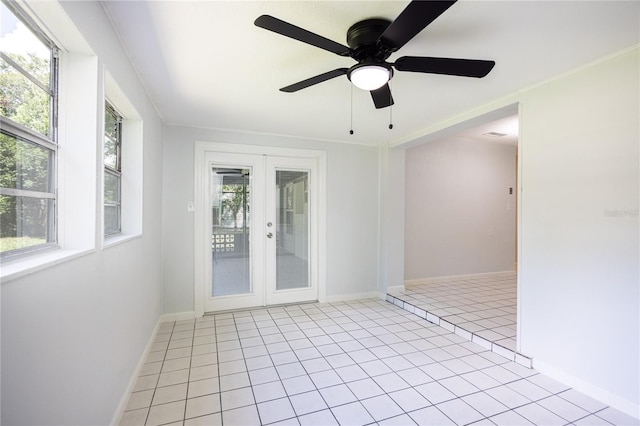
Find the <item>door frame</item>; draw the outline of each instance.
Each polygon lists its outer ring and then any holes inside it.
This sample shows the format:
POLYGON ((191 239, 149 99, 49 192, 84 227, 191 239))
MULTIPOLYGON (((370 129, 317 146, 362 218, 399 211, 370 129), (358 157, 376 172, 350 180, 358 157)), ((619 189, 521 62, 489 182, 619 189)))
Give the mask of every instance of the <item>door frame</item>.
POLYGON ((206 141, 195 141, 194 180, 194 283, 194 312, 197 318, 205 314, 204 293, 209 284, 205 262, 211 261, 207 254, 207 239, 198 237, 210 232, 205 223, 206 211, 204 191, 208 188, 208 177, 206 159, 208 153, 243 154, 315 159, 318 165, 317 194, 318 233, 317 248, 317 267, 318 299, 321 303, 326 301, 326 152, 320 150, 300 149, 206 141))

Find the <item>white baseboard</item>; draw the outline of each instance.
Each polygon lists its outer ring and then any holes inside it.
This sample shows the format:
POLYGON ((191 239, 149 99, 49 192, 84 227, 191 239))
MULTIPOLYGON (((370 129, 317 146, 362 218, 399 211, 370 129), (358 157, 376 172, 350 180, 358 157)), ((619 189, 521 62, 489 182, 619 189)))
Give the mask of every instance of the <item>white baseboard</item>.
POLYGON ((446 280, 455 280, 460 279, 479 278, 497 276, 504 276, 516 273, 515 271, 495 271, 497 272, 476 273, 472 274, 454 275, 434 277, 430 277, 417 279, 405 280, 405 285, 426 284, 446 280))
POLYGON ((391 294, 395 293, 404 292, 405 290, 405 285, 397 285, 395 286, 391 286, 387 287, 387 294, 391 294))
POLYGON ((194 319, 198 317, 194 311, 183 311, 185 312, 170 313, 161 315, 159 321, 160 323, 165 322, 178 321, 194 319))
POLYGON ((376 291, 376 297, 384 301, 386 301, 387 296, 387 292, 382 292, 378 291, 377 293, 376 291))
POLYGON ((119 425, 121 418, 125 411, 128 404, 129 398, 136 384, 137 379, 140 374, 154 342, 159 328, 162 321, 159 318, 152 333, 132 375, 121 399, 117 407, 111 422, 112 425, 119 425))
POLYGON ((355 293, 338 295, 326 296, 326 302, 329 303, 340 302, 361 299, 378 298, 382 298, 381 293, 376 291, 372 292, 355 293))
POLYGON ((636 401, 627 400, 622 397, 571 375, 553 366, 535 359, 533 359, 533 368, 542 373, 584 394, 626 414, 640 420, 640 404, 636 401))

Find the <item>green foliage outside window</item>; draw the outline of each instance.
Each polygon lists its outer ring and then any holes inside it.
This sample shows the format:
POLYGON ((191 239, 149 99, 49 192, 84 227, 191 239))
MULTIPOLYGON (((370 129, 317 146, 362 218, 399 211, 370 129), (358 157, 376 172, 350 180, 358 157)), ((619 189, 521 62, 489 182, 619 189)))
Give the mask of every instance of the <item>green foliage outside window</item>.
POLYGON ((54 219, 55 193, 54 180, 55 150, 37 141, 45 141, 50 144, 55 142, 53 138, 52 116, 54 98, 51 86, 52 58, 52 47, 43 42, 4 5, 1 4, 4 27, 0 33, 0 115, 5 119, 0 134, 0 227, 0 253, 55 241, 51 226, 54 219))
POLYGON ((233 223, 234 228, 237 228, 238 223, 237 221, 237 217, 240 211, 245 207, 247 215, 249 211, 249 206, 247 198, 248 196, 248 187, 245 185, 236 184, 234 185, 223 185, 222 188, 223 193, 222 202, 222 216, 233 223))
MULTIPOLYGON (((48 137, 49 136, 50 124, 50 95, 15 69, 4 60, 0 59, 0 115, 10 119, 48 137)), ((48 87, 48 82, 50 67, 49 61, 38 57, 34 53, 30 53, 26 56, 8 53, 8 56, 24 69, 39 80, 47 79, 46 83, 48 87)))

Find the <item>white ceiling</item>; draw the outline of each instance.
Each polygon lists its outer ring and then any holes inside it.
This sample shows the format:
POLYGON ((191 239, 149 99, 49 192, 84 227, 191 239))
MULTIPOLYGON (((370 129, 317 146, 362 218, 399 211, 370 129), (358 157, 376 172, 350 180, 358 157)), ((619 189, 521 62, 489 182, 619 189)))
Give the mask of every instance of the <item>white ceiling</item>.
POLYGON ((506 117, 476 126, 466 130, 456 132, 453 136, 460 138, 466 138, 488 142, 492 142, 513 145, 517 145, 519 133, 519 124, 517 114, 506 117))
POLYGON ((640 1, 459 1, 388 60, 392 61, 402 56, 435 56, 496 60, 496 66, 488 76, 482 79, 400 72, 396 72, 391 84, 395 104, 392 108, 393 129, 389 131, 390 108, 375 110, 368 92, 353 88, 353 116, 351 120, 351 86, 345 75, 295 93, 282 93, 279 88, 336 68, 352 66, 354 61, 256 27, 252 22, 260 15, 269 14, 345 45, 346 30, 356 21, 379 16, 392 20, 408 5, 406 1, 108 1, 103 4, 162 119, 168 124, 293 136, 305 138, 376 145, 403 139, 445 119, 472 109, 589 62, 638 43, 640 39, 640 1), (352 119, 354 133, 350 135, 352 119))

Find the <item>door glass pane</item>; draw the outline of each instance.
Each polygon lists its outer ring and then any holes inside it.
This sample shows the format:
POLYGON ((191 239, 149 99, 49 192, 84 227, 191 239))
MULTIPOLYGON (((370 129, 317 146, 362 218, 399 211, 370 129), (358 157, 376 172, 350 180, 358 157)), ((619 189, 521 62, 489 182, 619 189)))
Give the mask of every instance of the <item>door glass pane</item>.
POLYGON ((309 287, 309 264, 308 260, 309 244, 308 171, 276 170, 276 226, 277 247, 276 260, 276 289, 279 290, 309 287))
POLYGON ((212 243, 212 277, 211 296, 220 296, 252 293, 251 278, 251 257, 249 240, 250 232, 250 204, 251 170, 247 168, 227 168, 213 167, 211 173, 212 243))

